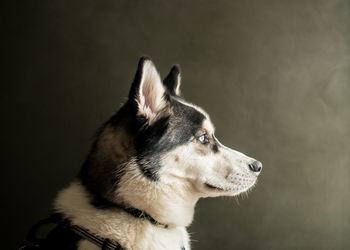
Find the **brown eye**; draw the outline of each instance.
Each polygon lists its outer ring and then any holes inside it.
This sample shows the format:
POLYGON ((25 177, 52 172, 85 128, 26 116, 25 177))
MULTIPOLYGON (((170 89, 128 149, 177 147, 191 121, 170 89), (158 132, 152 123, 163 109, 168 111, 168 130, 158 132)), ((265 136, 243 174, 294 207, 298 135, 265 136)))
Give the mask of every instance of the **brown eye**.
POLYGON ((205 144, 209 142, 208 136, 205 134, 202 135, 198 137, 198 141, 203 144, 205 144))

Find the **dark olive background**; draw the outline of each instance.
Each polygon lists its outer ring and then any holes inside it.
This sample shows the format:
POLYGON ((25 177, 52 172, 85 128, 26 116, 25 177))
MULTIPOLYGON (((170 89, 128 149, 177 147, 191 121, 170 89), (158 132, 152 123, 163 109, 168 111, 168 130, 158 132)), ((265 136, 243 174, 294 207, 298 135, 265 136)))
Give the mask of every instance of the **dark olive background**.
POLYGON ((115 112, 125 100, 140 56, 145 54, 152 57, 163 77, 173 64, 179 62, 183 71, 182 92, 187 99, 207 110, 217 128, 217 137, 225 144, 262 161, 264 169, 257 185, 247 196, 199 200, 194 222, 190 228, 194 249, 350 249, 350 110, 350 2, 334 0, 304 1, 104 1, 79 1, 12 1, 2 7, 2 56, 5 65, 1 69, 1 198, 1 249, 15 249, 21 244, 29 227, 41 218, 45 217, 58 190, 66 186, 77 173, 90 145, 91 137, 102 122, 115 112))

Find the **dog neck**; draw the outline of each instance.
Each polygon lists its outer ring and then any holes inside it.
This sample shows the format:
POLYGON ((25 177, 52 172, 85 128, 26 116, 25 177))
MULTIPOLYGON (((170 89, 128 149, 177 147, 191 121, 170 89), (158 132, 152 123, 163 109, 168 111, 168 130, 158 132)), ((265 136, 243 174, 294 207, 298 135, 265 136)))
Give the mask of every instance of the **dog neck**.
MULTIPOLYGON (((54 209, 72 222, 72 224, 82 226, 103 237, 107 237, 118 240, 123 229, 133 227, 135 231, 147 227, 154 227, 163 230, 165 229, 153 224, 148 220, 144 218, 136 218, 122 210, 117 208, 105 209, 97 208, 91 204, 91 196, 79 181, 75 181, 67 188, 61 191, 55 200, 54 209)), ((164 230, 171 230, 178 227, 186 227, 192 222, 195 204, 198 199, 194 197, 186 197, 186 192, 182 192, 174 191, 172 186, 166 188, 162 187, 155 188, 155 186, 145 182, 141 177, 138 181, 149 187, 138 187, 138 192, 133 185, 134 192, 129 199, 124 198, 123 203, 131 206, 146 212, 159 222, 163 224, 167 224, 170 228, 164 230)), ((126 192, 130 192, 127 183, 123 183, 122 188, 118 189, 117 197, 130 197, 126 196, 126 192)), ((134 180, 132 183, 136 184, 134 180)))
POLYGON ((150 180, 142 174, 138 167, 129 166, 127 171, 122 177, 117 189, 115 198, 116 202, 121 201, 128 206, 130 206, 146 212, 159 222, 172 226, 187 226, 193 221, 194 209, 199 197, 191 188, 182 182, 174 182, 165 184, 159 181, 154 181, 150 180))

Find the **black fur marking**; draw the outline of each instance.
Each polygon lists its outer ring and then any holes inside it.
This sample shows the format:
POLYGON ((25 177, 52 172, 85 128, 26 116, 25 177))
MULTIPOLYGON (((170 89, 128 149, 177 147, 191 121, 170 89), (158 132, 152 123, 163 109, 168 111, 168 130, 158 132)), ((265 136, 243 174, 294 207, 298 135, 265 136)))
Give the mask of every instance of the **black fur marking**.
POLYGON ((213 137, 213 142, 212 149, 214 153, 218 153, 220 148, 220 146, 219 142, 215 136, 213 134, 212 139, 213 137))
POLYGON ((101 149, 99 145, 103 131, 109 127, 118 129, 121 125, 127 134, 130 142, 120 142, 120 145, 125 144, 131 144, 135 152, 127 158, 134 156, 140 168, 146 177, 154 181, 158 180, 157 173, 161 167, 160 160, 163 154, 179 146, 190 142, 191 137, 201 128, 205 116, 200 112, 192 107, 185 105, 170 97, 169 100, 172 110, 172 114, 161 118, 149 126, 145 117, 137 116, 132 102, 128 102, 112 117, 103 125, 96 135, 96 138, 80 172, 80 177, 88 192, 94 196, 94 202, 97 207, 103 203, 108 207, 105 201, 109 201, 109 196, 116 189, 124 170, 119 167, 123 163, 113 158, 113 151, 103 153, 101 158, 101 149), (114 174, 117 170, 120 174, 117 176, 114 174))
POLYGON ((212 147, 213 152, 216 153, 219 151, 218 148, 217 144, 215 143, 212 147))
POLYGON ((138 115, 138 106, 135 98, 138 94, 143 68, 145 61, 150 60, 148 57, 142 57, 139 62, 137 70, 129 94, 129 99, 114 116, 111 117, 98 131, 90 151, 84 163, 80 172, 80 177, 84 186, 93 197, 92 204, 97 207, 105 206, 109 207, 109 203, 114 195, 114 191, 118 188, 118 184, 124 172, 123 168, 124 164, 134 157, 143 174, 148 178, 154 181, 158 180, 157 172, 162 167, 160 161, 163 154, 179 146, 190 142, 191 139, 201 127, 205 116, 197 110, 178 101, 179 96, 174 96, 177 87, 180 71, 179 66, 174 66, 168 76, 164 81, 167 91, 164 97, 167 103, 167 107, 171 112, 164 112, 165 115, 149 125, 146 117, 138 115), (114 174, 118 171, 118 175, 114 174))
POLYGON ((174 65, 167 76, 163 81, 164 84, 167 90, 170 95, 176 95, 176 88, 177 90, 179 83, 180 85, 179 79, 179 75, 180 77, 181 70, 179 65, 174 65))
POLYGON ((136 145, 138 154, 137 157, 137 161, 145 176, 155 181, 158 179, 157 174, 158 170, 161 168, 160 161, 161 155, 179 146, 190 142, 191 137, 195 135, 197 131, 201 128, 205 116, 200 112, 192 107, 183 104, 171 98, 171 105, 173 113, 169 116, 161 119, 143 130, 141 130, 136 140, 137 141, 136 145))

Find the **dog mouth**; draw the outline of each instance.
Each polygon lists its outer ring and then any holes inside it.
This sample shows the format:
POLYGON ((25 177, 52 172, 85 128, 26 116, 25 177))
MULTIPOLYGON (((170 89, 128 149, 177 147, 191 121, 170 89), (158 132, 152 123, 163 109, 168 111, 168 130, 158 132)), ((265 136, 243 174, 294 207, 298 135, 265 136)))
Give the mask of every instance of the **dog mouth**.
POLYGON ((205 186, 209 189, 219 191, 230 191, 225 189, 224 189, 214 185, 207 183, 205 183, 205 186))
POLYGON ((223 188, 223 187, 216 186, 215 184, 212 184, 205 182, 204 185, 206 188, 214 192, 218 192, 223 193, 221 192, 229 193, 233 192, 237 194, 243 192, 247 191, 248 190, 253 187, 255 183, 254 183, 247 185, 242 185, 230 187, 223 188))

